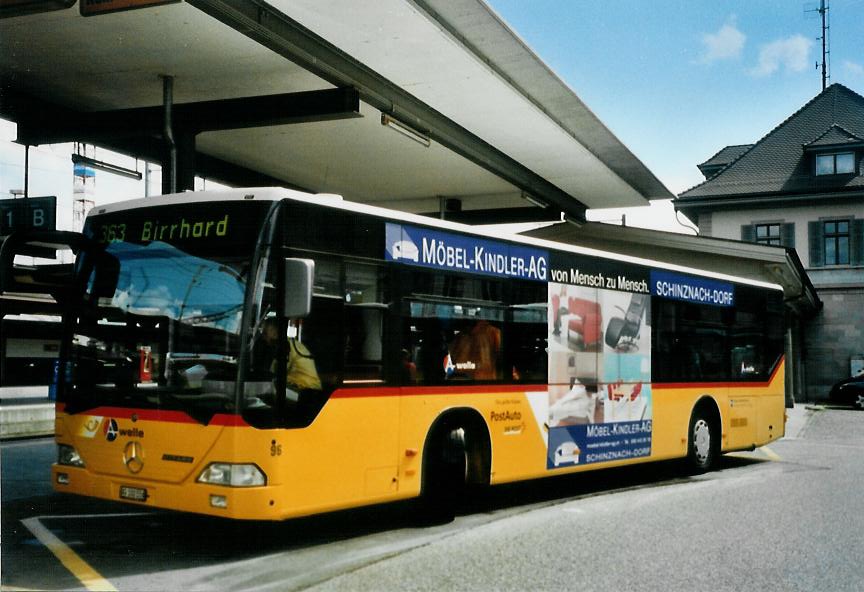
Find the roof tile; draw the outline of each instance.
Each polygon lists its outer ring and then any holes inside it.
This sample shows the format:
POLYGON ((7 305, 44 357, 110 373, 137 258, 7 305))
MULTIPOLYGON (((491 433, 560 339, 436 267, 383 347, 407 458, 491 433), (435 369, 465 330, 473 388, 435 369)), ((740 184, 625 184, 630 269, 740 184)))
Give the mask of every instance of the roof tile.
MULTIPOLYGON (((708 180, 682 193, 676 200, 683 204, 689 199, 700 199, 714 197, 731 197, 758 194, 783 193, 797 193, 854 188, 864 188, 864 175, 839 178, 816 177, 812 173, 811 155, 804 153, 803 147, 815 141, 842 137, 864 139, 864 97, 837 83, 827 88, 708 180)), ((722 150, 707 162, 722 154, 722 150)))

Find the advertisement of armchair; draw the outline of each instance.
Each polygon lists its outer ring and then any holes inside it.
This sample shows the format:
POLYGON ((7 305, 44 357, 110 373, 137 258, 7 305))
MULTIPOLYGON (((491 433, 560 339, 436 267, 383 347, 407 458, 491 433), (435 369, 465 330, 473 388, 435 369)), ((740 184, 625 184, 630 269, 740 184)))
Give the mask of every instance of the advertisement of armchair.
POLYGON ((577 465, 650 456, 652 424, 650 296, 645 294, 558 283, 549 283, 549 394, 547 468, 552 469, 577 465))

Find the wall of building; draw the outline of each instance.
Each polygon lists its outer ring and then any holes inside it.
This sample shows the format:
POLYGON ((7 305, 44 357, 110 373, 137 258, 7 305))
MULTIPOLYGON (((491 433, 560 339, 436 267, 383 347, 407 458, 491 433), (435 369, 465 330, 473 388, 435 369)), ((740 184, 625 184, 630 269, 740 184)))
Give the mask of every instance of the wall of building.
POLYGON ((741 226, 759 223, 795 223, 795 248, 824 306, 817 316, 803 321, 800 328, 800 338, 794 339, 795 349, 800 350, 799 367, 801 387, 796 386, 794 395, 798 402, 814 402, 827 400, 831 385, 850 375, 850 362, 853 357, 864 357, 864 267, 853 266, 810 268, 808 222, 831 217, 862 217, 861 206, 859 202, 855 204, 840 204, 798 207, 740 209, 731 211, 715 211, 699 217, 699 226, 703 234, 721 238, 741 240, 741 226))
POLYGON ((804 347, 805 370, 807 378, 807 396, 809 401, 817 401, 827 398, 831 385, 851 374, 850 364, 852 357, 864 357, 864 287, 840 289, 822 289, 819 293, 824 305, 818 316, 808 322, 805 328, 804 347))
MULTIPOLYGON (((808 241, 808 222, 834 216, 850 216, 855 208, 861 208, 860 203, 856 206, 844 205, 821 205, 817 208, 811 206, 798 208, 787 207, 777 208, 759 208, 712 212, 709 219, 702 220, 709 217, 700 215, 699 220, 700 231, 707 236, 741 240, 741 226, 757 223, 795 223, 795 248, 804 267, 810 267, 808 241)), ((857 217, 862 215, 860 211, 857 217)))

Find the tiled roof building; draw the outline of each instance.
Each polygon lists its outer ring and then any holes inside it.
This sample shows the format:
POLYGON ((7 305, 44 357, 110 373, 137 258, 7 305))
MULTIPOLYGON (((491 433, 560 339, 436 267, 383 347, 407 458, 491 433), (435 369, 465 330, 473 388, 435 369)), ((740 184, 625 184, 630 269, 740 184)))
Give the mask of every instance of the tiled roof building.
POLYGON ((852 374, 864 360, 864 161, 864 97, 842 85, 834 83, 755 143, 727 147, 699 166, 707 180, 681 194, 675 201, 675 207, 696 223, 702 235, 741 240, 796 249, 825 307, 811 319, 791 319, 791 349, 786 353, 798 396, 814 401, 826 397, 831 384, 852 374))

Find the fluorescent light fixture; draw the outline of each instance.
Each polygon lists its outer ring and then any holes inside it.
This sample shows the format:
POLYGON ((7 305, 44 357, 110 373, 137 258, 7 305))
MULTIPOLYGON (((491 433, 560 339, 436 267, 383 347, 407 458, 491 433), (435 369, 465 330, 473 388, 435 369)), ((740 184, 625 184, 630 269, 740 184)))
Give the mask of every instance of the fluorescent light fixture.
POLYGON ((549 205, 549 204, 525 192, 522 192, 522 197, 529 202, 538 207, 546 209, 549 205))
POLYGON ((381 116, 381 124, 394 130, 405 136, 426 147, 430 147, 432 141, 428 137, 407 125, 395 119, 388 114, 382 113, 381 116))
POLYGON ((574 226, 578 228, 583 226, 586 220, 580 219, 576 217, 565 213, 563 217, 565 222, 569 223, 574 226))
POLYGON ((72 154, 72 160, 74 164, 82 164, 88 167, 118 175, 138 180, 142 180, 142 173, 137 171, 109 163, 97 160, 77 154, 72 154))

